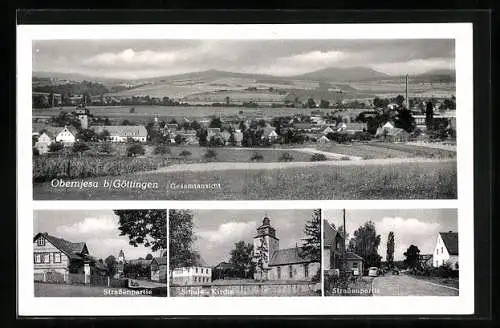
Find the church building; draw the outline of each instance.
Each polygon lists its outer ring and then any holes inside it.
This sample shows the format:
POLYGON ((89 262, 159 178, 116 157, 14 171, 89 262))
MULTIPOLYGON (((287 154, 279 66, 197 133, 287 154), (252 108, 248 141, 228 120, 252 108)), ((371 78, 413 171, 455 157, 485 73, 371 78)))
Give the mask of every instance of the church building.
POLYGON ((298 246, 291 248, 279 249, 279 240, 276 236, 276 230, 270 225, 270 219, 266 216, 263 220, 262 224, 257 228, 257 233, 254 239, 254 259, 257 263, 256 270, 254 276, 254 280, 280 280, 285 281, 289 280, 302 281, 308 281, 312 279, 321 268, 320 261, 312 259, 309 255, 305 253, 303 248, 298 246))

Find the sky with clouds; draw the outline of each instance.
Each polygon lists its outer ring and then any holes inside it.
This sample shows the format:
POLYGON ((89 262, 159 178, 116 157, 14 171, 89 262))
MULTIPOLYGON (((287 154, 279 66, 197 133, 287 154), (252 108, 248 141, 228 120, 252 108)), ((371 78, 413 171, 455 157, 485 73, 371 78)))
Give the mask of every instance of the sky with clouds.
POLYGON ((280 248, 286 248, 295 247, 296 244, 301 245, 301 240, 304 236, 304 228, 306 221, 310 220, 312 216, 313 210, 309 210, 193 210, 194 231, 197 238, 194 245, 194 249, 199 252, 205 262, 209 265, 216 265, 223 261, 229 262, 230 256, 230 251, 234 248, 234 244, 241 240, 253 244, 253 238, 256 234, 256 228, 262 224, 263 218, 267 215, 270 219, 270 223, 276 230, 276 236, 279 240, 279 244, 280 248))
POLYGON ((46 232, 54 236, 73 242, 86 242, 90 255, 104 259, 110 255, 118 256, 120 250, 123 249, 126 259, 136 259, 140 257, 145 258, 149 252, 154 256, 160 256, 159 252, 152 252, 150 248, 147 248, 141 245, 135 247, 129 244, 129 240, 127 236, 119 236, 119 218, 110 210, 39 210, 34 212, 34 230, 35 234, 39 232, 46 232))
POLYGON ((340 40, 201 40, 143 40, 38 40, 33 42, 33 70, 67 73, 77 73, 102 77, 128 79, 177 74, 212 69, 246 73, 256 73, 286 76, 304 73, 329 67, 345 67, 364 66, 392 75, 417 74, 436 69, 454 69, 455 55, 454 40, 440 39, 419 39, 393 40, 389 39, 371 40, 340 40))
MULTIPOLYGON (((418 246, 422 254, 430 254, 433 252, 437 239, 438 232, 458 231, 457 214, 457 209, 416 209, 394 210, 378 210, 346 210, 346 231, 352 238, 355 230, 366 222, 370 220, 375 223, 377 234, 381 234, 381 241, 378 252, 384 260, 386 255, 386 250, 387 238, 390 231, 394 231, 395 241, 395 249, 394 256, 395 260, 404 260, 403 254, 411 244, 418 246)), ((337 228, 341 225, 343 220, 342 210, 324 210, 323 214, 323 218, 334 224, 337 228)))

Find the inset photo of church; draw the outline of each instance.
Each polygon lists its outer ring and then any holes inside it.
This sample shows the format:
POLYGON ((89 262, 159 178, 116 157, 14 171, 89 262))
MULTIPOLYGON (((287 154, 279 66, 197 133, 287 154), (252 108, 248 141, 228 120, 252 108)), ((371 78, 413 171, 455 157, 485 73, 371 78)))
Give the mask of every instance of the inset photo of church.
POLYGON ((33 259, 34 263, 34 297, 116 297, 167 296, 167 209, 148 209, 146 210, 40 210, 34 211, 33 259))
POLYGON ((300 210, 187 210, 169 210, 169 266, 170 296, 178 297, 187 296, 211 297, 216 296, 227 297, 284 296, 321 296, 321 213, 320 209, 300 210))

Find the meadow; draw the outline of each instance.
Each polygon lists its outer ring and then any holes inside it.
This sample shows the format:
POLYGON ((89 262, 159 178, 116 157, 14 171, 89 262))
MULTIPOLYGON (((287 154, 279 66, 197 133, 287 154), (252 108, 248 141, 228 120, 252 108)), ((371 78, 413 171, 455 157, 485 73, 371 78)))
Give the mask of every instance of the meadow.
MULTIPOLYGON (((34 197, 38 200, 50 199, 55 200, 61 199, 70 200, 89 199, 112 200, 276 200, 318 200, 329 199, 333 200, 352 199, 366 200, 371 199, 455 199, 457 195, 457 181, 456 160, 446 162, 422 163, 417 164, 411 163, 384 165, 340 166, 328 165, 306 168, 296 168, 246 171, 236 170, 205 172, 196 172, 190 171, 166 173, 151 172, 138 175, 130 174, 117 176, 116 179, 158 183, 158 189, 139 190, 135 189, 112 189, 102 188, 86 189, 54 188, 48 183, 34 183, 34 197), (179 184, 221 184, 221 189, 169 189, 172 183, 179 184)), ((92 179, 101 184, 105 177, 92 179)))

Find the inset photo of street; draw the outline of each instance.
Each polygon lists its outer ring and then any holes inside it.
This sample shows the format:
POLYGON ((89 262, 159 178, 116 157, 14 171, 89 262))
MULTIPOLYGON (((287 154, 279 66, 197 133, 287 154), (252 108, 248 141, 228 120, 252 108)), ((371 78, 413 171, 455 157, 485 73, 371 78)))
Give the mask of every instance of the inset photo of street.
POLYGON ((324 290, 325 296, 459 296, 459 244, 457 214, 457 209, 387 209, 365 210, 337 209, 339 210, 323 210, 323 238, 324 290))
POLYGON ((34 212, 33 260, 34 264, 34 289, 35 297, 106 297, 167 296, 167 209, 149 209, 147 210, 38 210, 34 212))
POLYGON ((229 297, 280 296, 321 296, 321 210, 258 210, 169 210, 169 240, 170 254, 169 261, 170 296, 207 297, 216 296, 229 297))

